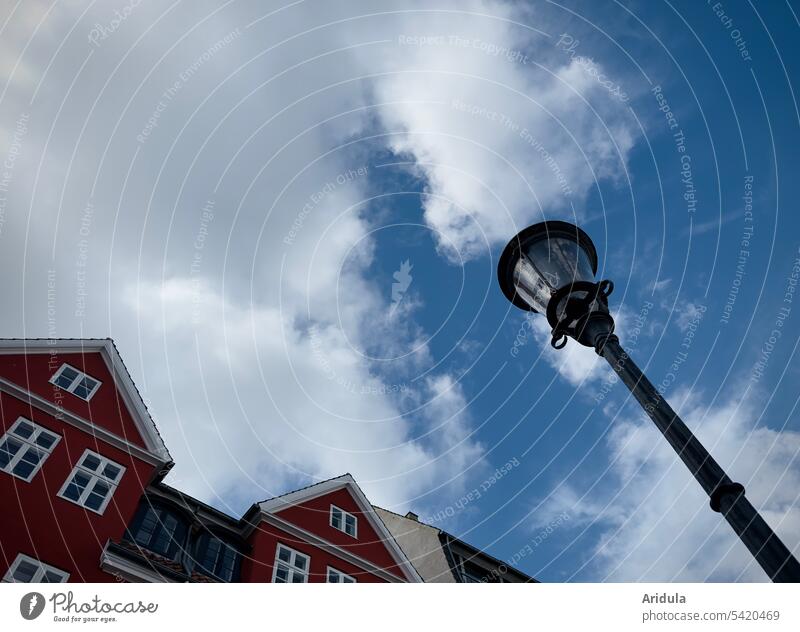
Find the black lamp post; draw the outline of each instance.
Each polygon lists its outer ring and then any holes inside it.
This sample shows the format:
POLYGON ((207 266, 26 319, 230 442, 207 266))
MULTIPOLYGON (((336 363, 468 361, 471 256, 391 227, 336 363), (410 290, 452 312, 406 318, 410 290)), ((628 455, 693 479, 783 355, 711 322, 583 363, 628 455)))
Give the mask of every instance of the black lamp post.
POLYGON ((613 283, 607 280, 594 282, 598 261, 596 251, 589 236, 575 225, 558 221, 549 221, 527 227, 508 243, 499 260, 498 277, 503 294, 516 306, 529 311, 545 313, 552 329, 552 347, 563 348, 569 336, 585 346, 591 347, 610 364, 709 496, 711 509, 722 514, 769 577, 776 582, 800 582, 800 564, 747 499, 743 485, 732 481, 623 349, 614 333, 614 321, 609 313, 607 297, 613 289, 613 283))

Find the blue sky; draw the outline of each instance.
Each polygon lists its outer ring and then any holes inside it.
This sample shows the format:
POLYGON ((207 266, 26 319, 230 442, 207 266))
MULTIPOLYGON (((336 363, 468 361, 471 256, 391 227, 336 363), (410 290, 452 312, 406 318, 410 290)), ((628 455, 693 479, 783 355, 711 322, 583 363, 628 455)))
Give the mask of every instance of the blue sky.
POLYGON ((375 503, 400 512, 411 510, 544 581, 764 580, 674 455, 594 353, 571 343, 561 353, 549 349, 544 318, 527 319, 504 299, 496 284, 496 258, 517 230, 544 218, 579 222, 598 246, 601 276, 616 282, 611 300, 623 343, 790 547, 800 544, 800 433, 797 410, 796 307, 792 301, 799 245, 795 200, 800 116, 795 96, 797 12, 791 3, 706 2, 472 2, 295 3, 83 4, 52 10, 37 1, 3 9, 0 51, 0 154, 13 157, 0 210, 0 252, 6 265, 4 336, 113 336, 178 464, 168 482, 238 515, 252 502, 350 470, 375 503))

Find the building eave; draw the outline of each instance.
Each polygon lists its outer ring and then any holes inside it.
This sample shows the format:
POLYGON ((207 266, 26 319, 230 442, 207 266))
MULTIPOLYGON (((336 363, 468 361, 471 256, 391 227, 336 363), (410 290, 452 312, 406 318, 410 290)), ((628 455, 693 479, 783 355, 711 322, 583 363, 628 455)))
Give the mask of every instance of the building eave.
POLYGON ((306 487, 259 503, 259 507, 264 515, 274 514, 288 508, 344 488, 348 489, 362 513, 381 538, 393 559, 408 581, 415 582, 423 582, 422 578, 400 547, 391 533, 377 514, 373 507, 351 475, 348 473, 341 476, 306 487))
MULTIPOLYGON (((0 355, 7 355, 15 353, 30 354, 77 353, 81 354, 99 352, 110 373, 124 404, 130 413, 136 427, 144 443, 144 450, 154 456, 156 461, 170 468, 172 459, 162 438, 112 339, 108 338, 98 339, 64 339, 38 338, 36 339, 0 339, 0 355)), ((135 445, 127 439, 106 431, 101 431, 105 436, 110 435, 125 445, 135 445)), ((57 407, 64 414, 69 414, 63 408, 57 407)), ((76 415, 69 413, 71 417, 81 419, 76 415)), ((46 402, 42 397, 37 399, 46 402)))

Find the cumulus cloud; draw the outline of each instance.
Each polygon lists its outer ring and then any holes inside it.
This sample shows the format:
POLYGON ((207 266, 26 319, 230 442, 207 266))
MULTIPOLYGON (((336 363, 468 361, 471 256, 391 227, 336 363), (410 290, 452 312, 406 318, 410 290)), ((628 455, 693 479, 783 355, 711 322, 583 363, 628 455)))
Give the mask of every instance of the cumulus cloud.
POLYGON ((390 285, 376 282, 374 229, 381 213, 368 199, 380 178, 370 158, 391 153, 425 183, 424 216, 443 254, 482 255, 542 213, 569 216, 597 178, 619 173, 634 139, 623 107, 546 35, 518 22, 515 4, 474 0, 444 3, 432 12, 426 3, 397 2, 377 16, 371 2, 271 4, 270 9, 198 3, 191 13, 140 4, 112 29, 113 9, 100 3, 82 9, 29 2, 19 6, 0 44, 2 139, 9 141, 20 114, 30 114, 0 228, 0 255, 8 269, 25 271, 0 280, 10 307, 0 315, 5 336, 114 336, 177 460, 172 482, 202 498, 238 506, 313 480, 351 471, 375 501, 398 508, 421 502, 444 486, 459 486, 482 465, 485 448, 475 437, 464 388, 450 364, 432 370, 437 360, 417 315, 427 298, 411 291, 393 312, 390 285), (28 38, 43 19, 47 37, 28 38), (413 36, 443 36, 429 46, 413 36))
MULTIPOLYGON (((594 348, 585 347, 570 338, 563 349, 554 349, 550 344, 552 337, 551 328, 546 318, 540 315, 530 315, 527 320, 538 348, 542 349, 542 357, 566 382, 576 387, 590 388, 601 380, 608 382, 615 379, 615 375, 605 360, 596 354, 594 348)), ((628 307, 624 306, 612 311, 617 333, 624 347, 627 333, 633 330, 630 325, 634 322, 634 315, 628 307)))
POLYGON ((611 371, 606 362, 595 353, 594 349, 582 346, 571 339, 564 348, 559 350, 552 348, 550 342, 552 337, 550 325, 544 317, 536 317, 530 321, 536 343, 542 350, 542 357, 550 366, 558 372, 559 376, 573 386, 578 386, 598 380, 608 375, 611 371))
POLYGON ((367 65, 375 68, 376 61, 385 73, 371 84, 376 101, 383 104, 377 115, 390 135, 387 142, 395 153, 408 157, 426 180, 425 221, 438 232, 440 249, 455 261, 487 254, 489 249, 539 217, 574 217, 583 198, 599 177, 617 177, 624 172, 627 155, 635 140, 634 126, 623 103, 614 99, 578 59, 559 50, 556 39, 514 23, 514 6, 505 3, 473 2, 459 4, 464 14, 437 14, 399 18, 385 34, 399 43, 396 50, 386 49, 376 58, 371 51, 367 65), (476 19, 470 12, 492 15, 489 19, 476 19))
MULTIPOLYGON (((584 528, 589 523, 601 530, 596 546, 581 570, 597 580, 613 581, 766 581, 766 576, 720 515, 710 510, 707 497, 649 419, 638 417, 618 418, 608 441, 611 458, 606 475, 588 503, 585 496, 575 485, 559 487, 547 501, 545 514, 564 511, 582 518, 566 525, 584 528)), ((745 401, 732 398, 710 404, 700 393, 691 393, 683 389, 670 399, 686 422, 731 477, 745 486, 748 497, 788 547, 796 551, 800 544, 800 510, 797 506, 800 483, 800 433, 758 426, 759 406, 753 393, 745 401)))
POLYGON ((246 308, 228 303, 215 291, 188 278, 173 278, 159 285, 139 284, 127 293, 127 304, 141 321, 153 324, 142 332, 141 344, 149 350, 144 370, 148 377, 144 395, 153 401, 173 401, 175 422, 163 429, 177 463, 176 482, 186 491, 239 506, 301 480, 327 478, 349 470, 377 500, 400 507, 480 458, 482 450, 469 436, 470 423, 460 385, 447 375, 434 377, 414 395, 431 401, 418 425, 415 415, 403 415, 394 398, 395 385, 385 383, 368 368, 338 328, 325 324, 303 333, 293 328, 291 315, 270 307, 246 308))

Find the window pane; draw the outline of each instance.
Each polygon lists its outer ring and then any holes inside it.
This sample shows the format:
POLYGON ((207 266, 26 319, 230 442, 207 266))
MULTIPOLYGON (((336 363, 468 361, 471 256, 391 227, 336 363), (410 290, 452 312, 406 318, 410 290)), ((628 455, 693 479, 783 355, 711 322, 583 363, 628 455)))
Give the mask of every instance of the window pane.
POLYGON ((101 462, 99 458, 92 454, 87 454, 84 458, 81 465, 89 470, 96 471, 101 462))
POLYGON ((39 566, 32 563, 26 560, 22 560, 13 574, 14 580, 18 582, 31 583, 33 579, 39 567, 39 566))
POLYGON ((328 582, 331 583, 338 583, 338 573, 332 569, 328 569, 328 582))
POLYGON ((219 568, 217 574, 218 578, 224 581, 233 581, 238 557, 238 552, 233 549, 230 546, 224 545, 223 552, 218 564, 219 568))
POLYGON ((103 475, 112 481, 116 481, 116 480, 120 473, 121 469, 117 466, 109 463, 105 467, 103 471, 103 475))
POLYGON ((35 441, 35 443, 43 448, 48 449, 52 447, 55 442, 56 438, 55 436, 45 432, 41 432, 35 441))
POLYGON ((104 497, 107 495, 111 488, 108 484, 102 481, 98 480, 95 484, 92 491, 96 494, 100 495, 104 497))
POLYGON ((150 543, 157 524, 158 517, 152 508, 148 508, 145 515, 134 536, 134 540, 143 546, 148 546, 150 543))
POLYGON ((351 535, 355 535, 356 529, 356 520, 354 516, 348 514, 345 518, 346 532, 351 535))
POLYGON ((221 544, 220 540, 213 536, 205 534, 198 539, 197 550, 197 561, 199 570, 207 574, 212 575, 215 573, 217 561, 221 544))
POLYGON ((91 492, 86 499, 84 504, 88 508, 95 510, 99 510, 103 503, 105 496, 102 496, 95 493, 91 492))
POLYGON ((55 384, 61 388, 65 389, 69 388, 69 387, 78 375, 79 373, 75 370, 70 367, 64 367, 64 368, 56 379, 55 384))
POLYGON ((41 454, 35 448, 29 447, 13 470, 14 474, 20 477, 25 478, 29 477, 34 470, 41 459, 41 454))
POLYGON ((298 572, 294 572, 292 575, 292 583, 304 583, 304 576, 302 573, 298 572))
POLYGON ((8 436, 0 444, 0 468, 5 468, 20 449, 23 444, 15 438, 8 436))
POLYGON ((87 399, 89 394, 96 383, 88 377, 84 377, 84 378, 80 380, 72 391, 74 394, 83 399, 87 399))
POLYGON ((295 567, 301 570, 305 570, 307 562, 307 558, 303 557, 304 556, 297 555, 295 561, 295 567))
POLYGON ((34 427, 30 424, 23 421, 15 428, 13 432, 20 437, 24 438, 28 438, 32 435, 34 431, 34 427))
POLYGON ((332 508, 332 524, 335 528, 340 529, 342 528, 342 512, 336 508, 332 508))
POLYGON ((176 529, 178 522, 176 518, 171 514, 162 511, 160 514, 162 521, 164 530, 170 534, 174 533, 176 529))
POLYGON ((342 576, 342 582, 345 583, 355 583, 355 579, 351 577, 347 576, 342 576))
POLYGON ((81 472, 76 472, 72 480, 65 490, 64 495, 65 497, 75 501, 78 500, 88 484, 90 480, 89 476, 81 472))
POLYGON ((280 561, 289 562, 291 558, 291 553, 288 549, 281 547, 279 547, 278 557, 280 561))
POLYGON ((281 565, 279 565, 276 574, 275 579, 275 583, 288 583, 288 569, 281 565))
POLYGON ((42 583, 61 583, 63 580, 63 576, 60 574, 52 571, 46 570, 41 580, 42 583))
POLYGON ((76 501, 81 497, 82 489, 73 483, 70 483, 64 491, 63 496, 71 500, 76 501))

